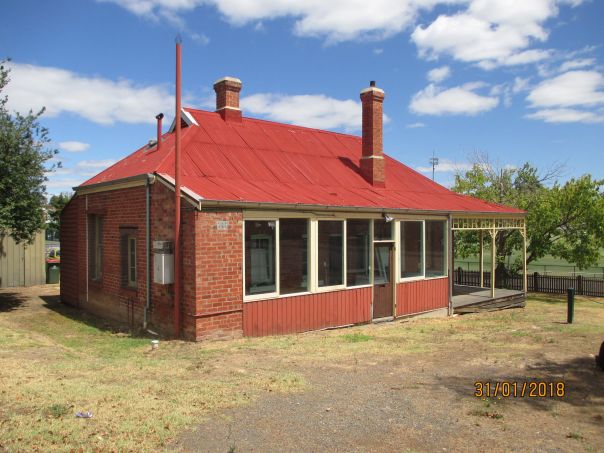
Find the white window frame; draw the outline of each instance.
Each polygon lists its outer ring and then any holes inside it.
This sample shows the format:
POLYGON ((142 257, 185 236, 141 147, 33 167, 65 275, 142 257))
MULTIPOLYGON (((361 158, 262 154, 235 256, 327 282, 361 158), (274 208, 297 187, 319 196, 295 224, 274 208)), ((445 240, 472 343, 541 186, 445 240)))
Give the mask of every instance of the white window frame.
POLYGON ((346 238, 345 249, 346 260, 345 265, 345 276, 346 288, 355 289, 369 287, 373 286, 373 227, 374 219, 368 217, 366 218, 353 218, 347 219, 344 226, 346 238), (363 220, 369 222, 369 241, 367 253, 367 257, 369 268, 369 283, 358 285, 348 285, 347 278, 348 271, 347 262, 347 240, 348 220, 363 220))
MULTIPOLYGON (((303 217, 307 222, 307 289, 308 290, 294 293, 280 294, 280 281, 278 287, 279 290, 276 297, 281 298, 298 296, 303 295, 311 294, 312 282, 312 276, 311 272, 312 268, 311 258, 312 254, 310 245, 314 243, 311 232, 311 219, 307 217, 303 217)), ((300 218, 302 217, 283 216, 276 220, 279 224, 280 219, 289 219, 300 218)), ((280 249, 280 238, 277 238, 278 248, 280 249)), ((279 268, 279 278, 280 276, 280 261, 276 263, 279 268)), ((280 257, 280 250, 279 254, 280 257)))
POLYGON ((448 278, 449 268, 449 233, 448 235, 449 227, 448 220, 440 219, 425 219, 424 222, 424 276, 425 274, 425 266, 426 268, 425 259, 425 253, 426 247, 425 242, 425 220, 442 221, 444 224, 444 254, 443 258, 444 260, 444 264, 443 275, 425 277, 426 280, 439 279, 444 278, 448 278))
POLYGON ((347 255, 346 244, 347 240, 346 227, 346 219, 340 218, 322 218, 316 220, 315 239, 313 247, 315 250, 315 283, 316 285, 315 289, 317 293, 326 292, 337 290, 346 289, 347 277, 347 255), (337 285, 323 286, 319 286, 318 277, 319 262, 318 261, 318 253, 319 243, 318 238, 319 222, 323 221, 338 221, 342 223, 342 277, 342 283, 337 285))
POLYGON ((449 248, 448 229, 449 231, 448 219, 440 217, 424 217, 420 218, 407 217, 397 219, 395 231, 396 237, 396 243, 400 245, 396 256, 396 260, 397 283, 403 283, 424 280, 428 280, 448 278, 449 256, 449 248), (409 222, 421 222, 422 226, 422 276, 404 277, 401 276, 402 264, 401 255, 403 248, 401 232, 401 223, 406 221, 409 222), (445 251, 444 256, 445 263, 443 275, 426 277, 426 226, 425 224, 427 220, 441 221, 445 225, 444 230, 445 236, 444 247, 445 251))
POLYGON ((278 297, 280 288, 280 276, 279 261, 280 257, 279 250, 279 218, 255 218, 253 219, 244 219, 243 224, 243 273, 242 277, 243 283, 243 289, 244 301, 249 301, 269 299, 278 297), (246 270, 245 247, 245 236, 246 238, 245 226, 247 221, 258 221, 275 222, 275 279, 275 291, 271 292, 248 295, 246 293, 246 270))

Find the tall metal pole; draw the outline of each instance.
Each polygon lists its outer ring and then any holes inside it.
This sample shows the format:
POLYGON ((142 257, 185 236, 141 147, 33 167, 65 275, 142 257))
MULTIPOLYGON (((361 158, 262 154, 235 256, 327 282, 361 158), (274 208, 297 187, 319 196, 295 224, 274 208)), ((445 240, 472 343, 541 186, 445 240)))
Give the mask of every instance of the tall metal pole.
POLYGON ((175 116, 175 201, 174 230, 174 311, 173 315, 174 329, 174 335, 177 339, 180 335, 180 311, 181 293, 180 295, 181 271, 180 224, 180 201, 181 197, 180 180, 181 131, 181 40, 180 36, 176 38, 176 73, 175 116))

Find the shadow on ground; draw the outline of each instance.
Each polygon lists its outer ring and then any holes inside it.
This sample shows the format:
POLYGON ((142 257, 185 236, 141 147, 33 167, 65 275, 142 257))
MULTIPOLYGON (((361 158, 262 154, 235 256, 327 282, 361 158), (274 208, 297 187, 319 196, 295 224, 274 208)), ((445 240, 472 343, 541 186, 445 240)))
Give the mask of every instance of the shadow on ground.
POLYGON ((114 333, 127 333, 133 338, 156 338, 139 327, 105 319, 96 316, 78 308, 62 303, 59 295, 42 295, 38 297, 43 301, 43 308, 49 309, 58 314, 77 322, 82 323, 102 331, 114 333))
MULTIPOLYGON (((442 377, 442 384, 465 398, 469 393, 468 382, 481 381, 518 383, 518 393, 524 382, 545 382, 550 383, 565 382, 565 394, 562 398, 547 396, 548 397, 527 396, 508 399, 526 405, 533 409, 544 411, 549 411, 555 403, 567 404, 585 410, 601 408, 604 400, 604 373, 596 367, 594 358, 589 356, 580 356, 572 359, 563 361, 543 360, 527 368, 524 374, 516 373, 502 377, 493 377, 489 379, 479 379, 475 376, 458 376, 442 377)), ((602 426, 602 417, 592 417, 590 422, 602 426)))
POLYGON ((26 302, 28 298, 18 293, 14 292, 2 292, 0 295, 0 312, 10 312, 15 310, 19 308, 26 302))

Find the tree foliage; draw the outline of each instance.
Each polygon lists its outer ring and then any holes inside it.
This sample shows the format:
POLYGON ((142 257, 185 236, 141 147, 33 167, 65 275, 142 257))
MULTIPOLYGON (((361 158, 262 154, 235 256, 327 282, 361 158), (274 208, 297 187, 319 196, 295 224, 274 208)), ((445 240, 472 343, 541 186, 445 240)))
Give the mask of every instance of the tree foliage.
POLYGON ((47 230, 53 233, 53 235, 58 235, 60 231, 60 216, 61 212, 66 204, 68 203, 71 198, 71 194, 67 192, 63 192, 56 195, 52 195, 49 201, 48 208, 48 219, 47 230))
MULTIPOLYGON (((604 245, 604 180, 593 179, 589 174, 569 180, 562 184, 557 181, 560 174, 560 166, 543 174, 528 162, 519 168, 496 168, 483 156, 476 156, 471 169, 457 174, 453 191, 473 196, 492 202, 508 205, 527 211, 526 223, 527 229, 527 262, 538 260, 548 254, 576 265, 582 269, 595 265, 598 261, 600 250, 604 245)), ((515 272, 521 265, 520 257, 512 262, 513 253, 522 251, 522 239, 518 231, 501 231, 497 236, 496 244, 498 271, 503 272, 505 267, 515 272)), ((479 242, 477 233, 456 234, 456 254, 465 257, 478 254, 479 242)))
POLYGON ((59 151, 49 148, 50 141, 47 129, 41 126, 38 120, 45 110, 43 109, 36 113, 30 110, 25 116, 19 113, 10 114, 7 107, 8 97, 2 93, 9 82, 9 71, 2 62, 0 66, 0 234, 10 234, 17 242, 32 241, 35 234, 44 225, 44 213, 46 172, 53 170, 61 164, 46 165, 51 158, 59 151))

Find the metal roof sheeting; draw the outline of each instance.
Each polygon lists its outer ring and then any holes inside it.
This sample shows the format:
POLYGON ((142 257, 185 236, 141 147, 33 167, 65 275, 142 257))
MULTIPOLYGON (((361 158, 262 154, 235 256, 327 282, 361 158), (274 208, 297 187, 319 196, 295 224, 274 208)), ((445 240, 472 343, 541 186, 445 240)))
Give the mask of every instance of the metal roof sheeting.
MULTIPOLYGON (((511 213, 517 214, 523 211, 454 193, 394 159, 386 156, 386 188, 373 187, 360 175, 361 137, 248 118, 243 118, 241 123, 224 121, 218 113, 187 109, 199 125, 184 128, 182 143, 182 183, 206 200, 358 207, 430 211, 511 213)), ((174 133, 164 134, 160 151, 143 147, 82 184, 84 186, 116 180, 147 173, 162 173, 174 177, 174 133)))

